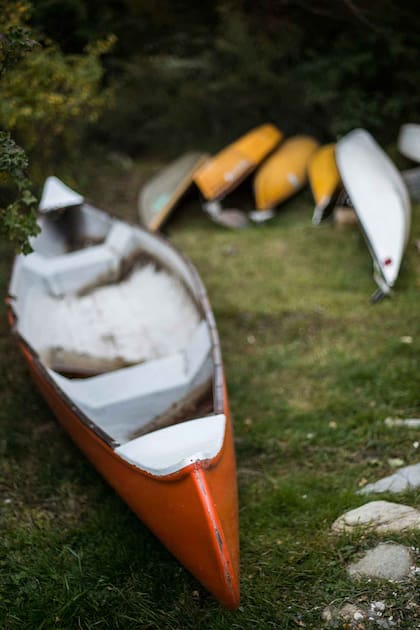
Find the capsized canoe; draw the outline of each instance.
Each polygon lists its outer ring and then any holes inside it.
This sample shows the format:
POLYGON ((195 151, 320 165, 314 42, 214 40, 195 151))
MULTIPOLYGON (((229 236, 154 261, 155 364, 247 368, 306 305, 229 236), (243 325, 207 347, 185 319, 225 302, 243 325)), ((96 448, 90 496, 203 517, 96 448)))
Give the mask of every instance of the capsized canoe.
POLYGON ((374 277, 379 290, 371 297, 375 300, 389 293, 397 279, 405 247, 409 237, 411 210, 408 192, 400 173, 390 159, 367 131, 362 129, 356 129, 345 136, 337 143, 336 152, 337 163, 343 184, 351 200, 374 263, 374 277))
POLYGON ((197 170, 194 176, 194 180, 206 201, 220 200, 226 195, 234 190, 261 162, 279 143, 284 135, 273 124, 264 124, 252 130, 211 158, 197 170))
POLYGON ((401 174, 406 186, 410 196, 416 202, 420 201, 420 167, 416 167, 401 171, 401 174))
POLYGON ((196 170, 210 157, 206 153, 189 152, 176 159, 159 172, 143 186, 139 193, 138 204, 139 215, 141 223, 151 231, 157 231, 167 219, 177 204, 193 183, 193 177, 196 170))
POLYGON ((318 225, 331 211, 335 200, 337 196, 341 182, 335 159, 335 143, 321 146, 311 157, 308 168, 308 173, 309 181, 313 196, 316 203, 312 220, 313 224, 318 225))
POLYGON ((239 602, 239 566, 237 492, 233 438, 217 330, 204 288, 193 266, 162 238, 109 216, 82 199, 74 206, 75 197, 60 199, 65 190, 56 178, 46 180, 52 194, 43 196, 39 235, 33 240, 33 254, 16 257, 7 299, 9 318, 21 350, 39 390, 75 443, 129 506, 191 573, 228 608, 235 609, 239 602))
MULTIPOLYGON (((420 162, 420 124, 408 123, 401 126, 398 139, 398 147, 400 152, 406 157, 416 162, 420 162)), ((419 166, 402 171, 402 176, 409 192, 411 198, 416 201, 420 201, 420 167, 419 166)))
POLYGON ((399 150, 403 155, 414 161, 420 162, 420 124, 408 123, 401 126, 397 142, 399 150))
POLYGON ((310 159, 320 145, 313 137, 301 135, 287 139, 262 165, 258 170, 254 179, 254 192, 256 204, 256 211, 251 214, 251 218, 256 221, 261 221, 272 217, 274 208, 281 203, 303 188, 308 178, 308 166, 310 159))

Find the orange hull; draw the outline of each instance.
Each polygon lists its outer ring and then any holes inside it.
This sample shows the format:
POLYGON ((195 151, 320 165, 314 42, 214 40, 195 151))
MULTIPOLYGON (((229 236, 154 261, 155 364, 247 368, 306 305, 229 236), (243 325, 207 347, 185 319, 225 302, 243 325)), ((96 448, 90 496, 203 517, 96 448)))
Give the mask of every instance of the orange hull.
POLYGON ((284 136, 274 125, 264 124, 252 130, 214 156, 206 161, 196 172, 193 179, 206 200, 210 201, 220 199, 235 189, 261 162, 279 143, 284 136))
MULTIPOLYGON (((232 429, 225 391, 224 405, 227 422, 223 447, 214 459, 196 462, 170 475, 154 476, 132 465, 123 459, 87 425, 87 420, 57 387, 39 361, 23 340, 19 338, 19 345, 37 386, 58 419, 73 440, 101 474, 137 515, 173 554, 226 608, 235 609, 239 604, 239 554, 236 476, 232 429)), ((10 309, 9 318, 13 324, 14 316, 10 309)))

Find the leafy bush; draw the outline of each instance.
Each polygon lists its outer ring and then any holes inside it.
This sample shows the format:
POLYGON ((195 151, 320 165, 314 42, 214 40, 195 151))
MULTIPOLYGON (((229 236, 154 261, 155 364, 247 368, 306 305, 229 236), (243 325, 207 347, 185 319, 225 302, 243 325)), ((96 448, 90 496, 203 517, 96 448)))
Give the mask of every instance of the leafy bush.
POLYGON ((28 160, 22 148, 15 142, 14 138, 24 146, 32 161, 32 173, 39 181, 60 160, 79 149, 81 140, 88 125, 96 121, 105 108, 111 104, 112 91, 102 87, 103 71, 100 57, 109 50, 116 39, 112 36, 89 45, 84 54, 65 55, 54 42, 39 35, 36 42, 27 24, 31 9, 30 3, 17 0, 0 2, 0 71, 1 89, 0 110, 0 233, 7 235, 19 249, 26 251, 31 250, 27 238, 37 232, 34 208, 36 200, 31 191, 31 182, 27 176, 28 160))

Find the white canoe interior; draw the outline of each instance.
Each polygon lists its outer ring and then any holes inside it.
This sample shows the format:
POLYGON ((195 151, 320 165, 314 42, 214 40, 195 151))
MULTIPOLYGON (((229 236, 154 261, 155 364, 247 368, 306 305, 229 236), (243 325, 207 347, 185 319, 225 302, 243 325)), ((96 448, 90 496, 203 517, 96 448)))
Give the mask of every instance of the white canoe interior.
POLYGON ((200 283, 192 267, 169 245, 145 231, 112 218, 84 202, 75 208, 72 195, 56 186, 50 187, 56 198, 43 197, 45 207, 63 208, 55 212, 49 211, 40 219, 41 233, 33 241, 33 254, 16 257, 9 291, 17 321, 16 330, 38 355, 54 382, 88 418, 117 444, 116 453, 132 463, 155 474, 167 474, 196 459, 214 457, 222 446, 225 428, 225 415, 214 413, 212 404, 213 344, 209 325, 200 305, 200 283), (204 417, 194 417, 195 409, 204 412, 204 417), (72 207, 65 207, 70 198, 72 207))
POLYGON ((346 190, 351 200, 366 238, 374 262, 376 282, 383 293, 387 293, 394 284, 398 275, 403 254, 409 236, 411 208, 407 189, 399 171, 369 133, 360 128, 346 135, 337 143, 336 156, 338 167, 346 190))
POLYGON ((403 155, 416 162, 420 162, 420 124, 408 123, 401 126, 397 142, 399 150, 403 155))

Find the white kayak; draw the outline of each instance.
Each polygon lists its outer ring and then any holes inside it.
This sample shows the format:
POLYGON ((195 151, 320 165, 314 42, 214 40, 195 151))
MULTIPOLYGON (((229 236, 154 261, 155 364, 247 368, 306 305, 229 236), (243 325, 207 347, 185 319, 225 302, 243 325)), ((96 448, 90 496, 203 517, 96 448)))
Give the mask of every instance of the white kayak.
POLYGON ((377 299, 383 296, 389 294, 397 279, 404 251, 409 237, 411 210, 408 191, 401 175, 393 163, 369 133, 362 129, 356 129, 345 136, 337 143, 336 152, 337 163, 343 183, 356 213, 374 263, 374 278, 379 288, 372 298, 377 299))

